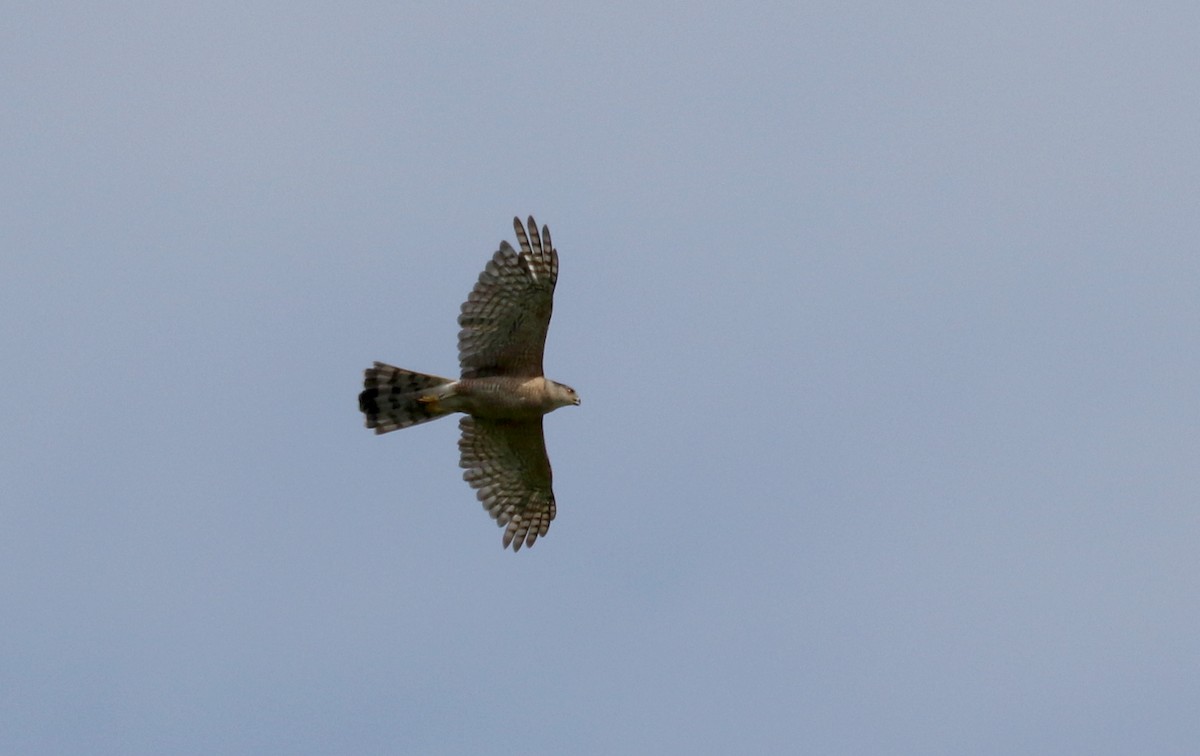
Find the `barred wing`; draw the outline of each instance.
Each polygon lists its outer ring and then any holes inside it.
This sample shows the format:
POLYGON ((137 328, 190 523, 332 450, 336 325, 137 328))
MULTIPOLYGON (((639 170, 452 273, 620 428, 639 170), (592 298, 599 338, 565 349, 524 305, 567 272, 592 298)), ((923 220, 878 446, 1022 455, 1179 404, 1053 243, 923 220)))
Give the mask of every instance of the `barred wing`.
POLYGON ((558 272, 558 258, 546 226, 539 235, 535 221, 531 216, 528 220, 528 235, 517 217, 513 220, 521 250, 518 254, 505 240, 485 268, 460 311, 458 344, 462 378, 473 378, 499 375, 522 376, 543 376, 543 349, 552 312, 552 300, 558 272))
POLYGON ((476 491, 477 497, 500 526, 505 528, 502 547, 517 551, 523 546, 532 546, 539 536, 544 536, 556 514, 556 507, 552 489, 552 473, 545 446, 541 419, 526 421, 495 421, 468 416, 460 419, 460 466, 465 469, 464 478, 476 491))

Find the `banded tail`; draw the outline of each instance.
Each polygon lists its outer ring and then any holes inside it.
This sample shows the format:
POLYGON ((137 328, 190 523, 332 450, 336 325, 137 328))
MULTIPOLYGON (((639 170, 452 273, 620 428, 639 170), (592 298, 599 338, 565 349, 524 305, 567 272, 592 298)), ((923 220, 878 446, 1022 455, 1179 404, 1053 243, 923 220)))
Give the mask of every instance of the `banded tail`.
POLYGON ((380 434, 404 428, 438 418, 451 412, 440 407, 439 401, 452 393, 453 379, 414 372, 376 361, 373 367, 365 370, 364 389, 359 396, 359 406, 365 417, 365 426, 380 434))

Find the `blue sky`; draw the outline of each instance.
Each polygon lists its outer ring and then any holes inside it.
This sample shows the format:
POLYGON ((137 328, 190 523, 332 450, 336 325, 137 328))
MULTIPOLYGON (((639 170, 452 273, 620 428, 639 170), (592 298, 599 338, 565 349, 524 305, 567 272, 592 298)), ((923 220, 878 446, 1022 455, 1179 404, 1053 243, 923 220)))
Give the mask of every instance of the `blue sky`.
POLYGON ((126 3, 31 3, 8 9, 0 39, 0 315, 3 319, 0 545, 0 750, 9 753, 717 753, 928 754, 1191 753, 1200 739, 1200 349, 1199 11, 1187 3, 827 4, 613 4, 581 10, 558 5, 126 3), (460 477, 453 421, 374 438, 355 407, 362 369, 377 359, 432 373, 454 373, 457 308, 517 214, 550 225, 562 262, 546 370, 584 397, 545 421, 560 512, 546 539, 513 555, 460 477))

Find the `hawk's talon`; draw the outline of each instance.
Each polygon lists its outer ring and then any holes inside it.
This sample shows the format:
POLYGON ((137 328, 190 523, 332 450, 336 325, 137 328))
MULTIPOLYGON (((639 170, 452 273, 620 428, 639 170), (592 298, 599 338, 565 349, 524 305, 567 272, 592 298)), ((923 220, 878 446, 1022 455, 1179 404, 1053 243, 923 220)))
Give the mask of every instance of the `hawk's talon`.
POLYGON ((417 402, 427 407, 431 411, 436 411, 437 409, 438 398, 433 395, 423 395, 417 398, 417 402))

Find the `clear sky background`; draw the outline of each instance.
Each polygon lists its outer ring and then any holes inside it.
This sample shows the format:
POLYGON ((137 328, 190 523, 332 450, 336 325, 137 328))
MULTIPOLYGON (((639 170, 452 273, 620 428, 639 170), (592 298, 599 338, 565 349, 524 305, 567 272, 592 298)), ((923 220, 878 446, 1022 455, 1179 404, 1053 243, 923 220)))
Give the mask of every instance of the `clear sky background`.
POLYGON ((484 4, 480 3, 8 3, 0 30, 0 428, 0 752, 45 754, 696 753, 942 754, 1194 753, 1200 738, 1200 14, 1195 3, 824 3, 826 9, 744 3, 484 4), (559 513, 547 537, 513 555, 460 476, 453 421, 376 437, 363 428, 355 397, 372 359, 453 375, 457 308, 517 214, 550 225, 562 262, 546 370, 584 398, 546 419, 559 513))

